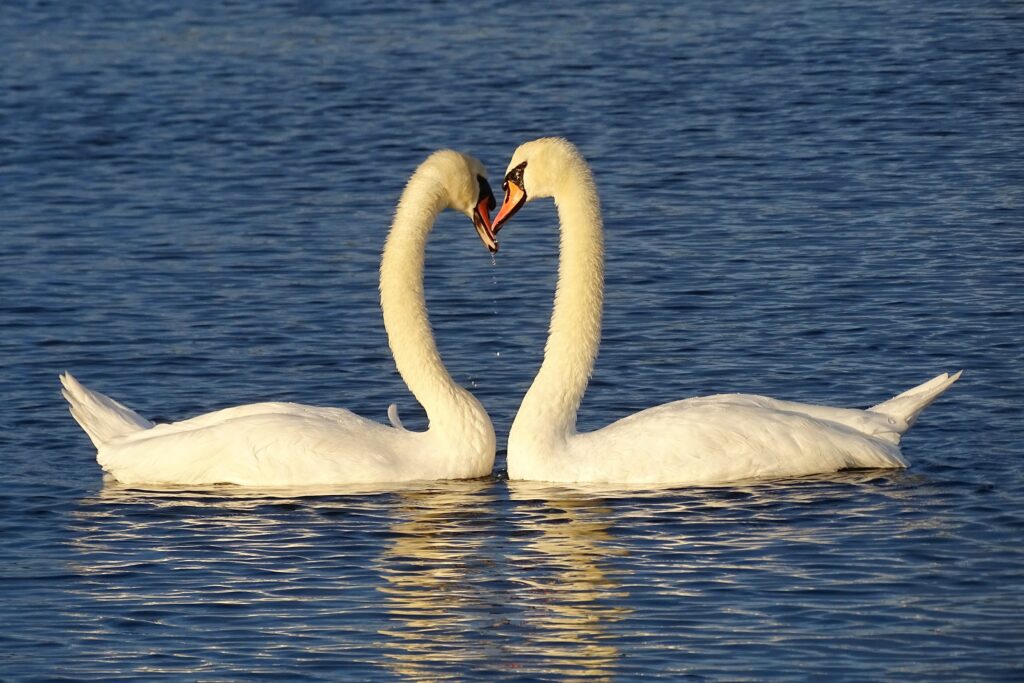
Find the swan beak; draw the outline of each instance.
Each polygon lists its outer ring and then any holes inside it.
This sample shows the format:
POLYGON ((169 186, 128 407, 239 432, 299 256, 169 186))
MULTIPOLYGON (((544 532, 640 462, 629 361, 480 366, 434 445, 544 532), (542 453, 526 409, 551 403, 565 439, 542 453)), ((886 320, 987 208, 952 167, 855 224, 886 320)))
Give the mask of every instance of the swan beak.
POLYGON ((499 212, 495 217, 493 223, 493 233, 496 235, 506 221, 510 219, 522 206, 525 202, 526 198, 526 192, 520 185, 511 180, 507 180, 505 184, 505 194, 503 203, 499 212))
POLYGON ((472 217, 474 225, 481 240, 492 255, 497 252, 500 247, 496 238, 496 233, 493 229, 490 217, 490 209, 493 208, 493 197, 489 196, 483 198, 473 210, 472 217))

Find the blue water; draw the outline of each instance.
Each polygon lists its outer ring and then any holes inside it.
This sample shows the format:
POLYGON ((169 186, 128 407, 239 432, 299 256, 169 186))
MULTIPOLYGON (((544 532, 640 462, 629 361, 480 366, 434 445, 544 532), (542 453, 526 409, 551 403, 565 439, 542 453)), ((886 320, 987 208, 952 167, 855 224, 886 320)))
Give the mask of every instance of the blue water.
MULTIPOLYGON (((1024 14, 1017 2, 681 3, 345 3, 306 1, 269 3, 7 2, 0 10, 0 674, 3 680, 630 680, 1020 680, 1024 675, 1024 14), (926 412, 903 442, 912 469, 711 488, 623 492, 531 486, 505 481, 503 451, 492 479, 377 491, 137 491, 103 480, 90 443, 66 412, 56 377, 64 369, 158 421, 267 398, 345 407, 380 420, 393 400, 413 428, 425 419, 392 368, 377 306, 377 260, 398 194, 414 165, 439 146, 469 150, 489 165, 496 186, 516 145, 550 133, 571 137, 593 165, 605 212, 608 288, 602 353, 579 419, 587 430, 653 404, 697 394, 736 390, 835 405, 868 406, 944 371, 966 368, 963 379, 926 412)), ((508 224, 494 265, 463 216, 445 215, 429 245, 426 287, 439 347, 455 377, 475 392, 494 418, 500 446, 542 352, 557 255, 554 208, 538 201, 508 224)))

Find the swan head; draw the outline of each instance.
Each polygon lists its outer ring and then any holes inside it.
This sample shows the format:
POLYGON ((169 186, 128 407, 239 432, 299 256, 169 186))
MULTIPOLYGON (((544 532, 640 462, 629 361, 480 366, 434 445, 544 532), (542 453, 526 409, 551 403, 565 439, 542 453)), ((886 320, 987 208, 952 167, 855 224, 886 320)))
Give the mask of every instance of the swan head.
POLYGON ((564 138, 548 137, 527 142, 519 146, 514 153, 506 171, 503 182, 504 200, 500 210, 493 220, 493 233, 497 233, 506 222, 527 203, 535 199, 554 196, 573 175, 570 171, 586 171, 586 165, 582 156, 573 144, 564 138))
POLYGON ((442 150, 432 154, 420 167, 418 173, 431 177, 440 184, 447 196, 447 206, 465 215, 471 219, 481 240, 491 253, 498 252, 498 245, 492 225, 490 213, 496 206, 496 201, 487 177, 486 169, 480 161, 471 156, 451 150, 442 150))

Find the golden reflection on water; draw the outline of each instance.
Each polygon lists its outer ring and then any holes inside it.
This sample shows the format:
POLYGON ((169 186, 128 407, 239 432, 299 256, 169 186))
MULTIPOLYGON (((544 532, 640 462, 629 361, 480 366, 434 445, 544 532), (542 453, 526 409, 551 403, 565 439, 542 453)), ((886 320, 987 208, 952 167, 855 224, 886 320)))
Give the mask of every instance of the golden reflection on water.
POLYGON ((487 544, 493 544, 494 528, 487 525, 495 510, 494 484, 490 479, 449 483, 432 490, 403 492, 399 494, 395 512, 397 518, 390 529, 393 540, 376 561, 378 571, 385 584, 377 588, 383 596, 390 623, 377 632, 386 640, 380 644, 387 658, 385 665, 395 673, 409 680, 435 680, 454 677, 491 657, 495 653, 486 647, 478 632, 493 625, 496 597, 485 588, 495 576, 495 561, 488 555, 487 544))
MULTIPOLYGON (((355 655, 367 671, 382 666, 399 678, 418 681, 464 677, 467 672, 609 681, 620 673, 624 632, 637 634, 637 625, 619 624, 640 608, 627 587, 644 584, 646 594, 681 605, 691 598, 715 605, 710 589, 769 581, 784 573, 787 581, 827 586, 827 577, 801 571, 785 559, 792 552, 820 556, 832 541, 830 526, 805 520, 829 515, 830 500, 849 497, 837 481, 855 489, 857 505, 845 504, 846 514, 877 525, 878 508, 907 493, 903 487, 877 487, 878 473, 853 473, 746 487, 668 491, 578 489, 492 480, 444 482, 394 490, 249 490, 227 487, 202 491, 130 489, 108 481, 99 492, 80 501, 70 542, 80 555, 68 567, 82 579, 69 590, 79 605, 66 615, 91 637, 104 657, 148 664, 149 643, 122 637, 123 624, 159 629, 170 648, 186 637, 179 624, 192 621, 186 641, 196 643, 195 662, 166 664, 168 673, 187 674, 234 658, 253 667, 249 653, 275 643, 307 658, 334 658, 349 665, 355 655), (639 537, 657 546, 658 566, 628 555, 639 537), (225 613, 248 619, 228 637, 221 633, 225 613), (797 524, 791 509, 801 507, 797 524)), ((892 530, 896 535, 934 529, 937 520, 910 516, 892 530)))
POLYGON ((520 571, 515 576, 522 592, 518 600, 526 605, 526 644, 516 646, 517 654, 542 661, 542 670, 556 671, 565 679, 611 680, 621 655, 610 628, 633 611, 624 606, 629 596, 618 579, 627 571, 619 568, 617 575, 609 566, 609 558, 628 554, 608 532, 612 516, 611 511, 601 500, 586 493, 521 482, 509 482, 511 498, 517 503, 514 509, 514 524, 529 540, 510 558, 520 571))
MULTIPOLYGON (((494 625, 497 600, 490 587, 498 577, 495 556, 500 556, 501 545, 495 542, 495 483, 491 480, 447 482, 387 491, 287 489, 260 490, 225 487, 193 492, 178 488, 138 490, 108 480, 99 492, 80 501, 72 544, 82 559, 68 564, 82 577, 97 577, 77 589, 86 600, 120 606, 195 610, 199 605, 236 606, 251 614, 268 613, 276 636, 322 638, 317 625, 283 618, 295 610, 294 598, 283 593, 298 579, 310 578, 310 569, 286 564, 284 558, 312 559, 330 581, 331 561, 364 562, 366 570, 355 589, 367 590, 364 633, 380 635, 370 658, 405 679, 426 680, 454 677, 495 656, 485 648, 481 633, 494 625), (169 574, 159 571, 160 585, 135 582, 122 589, 111 578, 114 574, 154 560, 178 570, 197 569, 197 581, 184 588, 167 582, 169 574), (330 509, 358 510, 365 535, 378 538, 381 545, 368 551, 365 544, 353 555, 344 549, 345 530, 319 516, 330 509), (287 511, 268 513, 267 506, 280 504, 287 511), (130 506, 138 506, 143 515, 125 514, 130 506), (222 573, 216 564, 234 563, 222 573), (276 613, 275 602, 283 605, 284 613, 276 613), (254 579, 250 566, 261 574, 254 579), (374 589, 382 599, 373 601, 374 589)), ((309 656, 336 654, 337 641, 329 638, 324 642, 312 642, 304 648, 309 656)), ((116 642, 107 654, 135 656, 146 645, 116 642)), ((321 608, 312 605, 301 612, 315 618, 323 617, 321 608)), ((253 638, 265 636, 257 626, 253 638)))

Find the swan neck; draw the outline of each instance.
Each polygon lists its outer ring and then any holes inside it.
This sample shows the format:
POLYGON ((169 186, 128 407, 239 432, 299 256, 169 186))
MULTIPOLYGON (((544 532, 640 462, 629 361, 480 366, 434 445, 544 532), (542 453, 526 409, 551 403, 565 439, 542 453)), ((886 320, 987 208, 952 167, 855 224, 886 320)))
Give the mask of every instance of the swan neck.
POLYGON ((510 434, 510 441, 527 433, 534 434, 532 438, 555 439, 575 433, 576 416, 595 363, 600 342, 603 299, 603 238, 601 213, 596 189, 589 169, 580 157, 563 176, 564 181, 554 196, 560 223, 560 255, 557 285, 543 363, 523 402, 510 434))
POLYGON ((444 188, 435 179, 417 174, 411 179, 402 195, 382 256, 380 272, 380 295, 385 328, 398 372, 427 414, 431 431, 450 432, 480 431, 484 439, 488 430, 493 434, 489 419, 480 403, 467 391, 454 382, 444 365, 437 349, 427 313, 423 284, 423 277, 426 242, 438 216, 448 204, 444 188))

